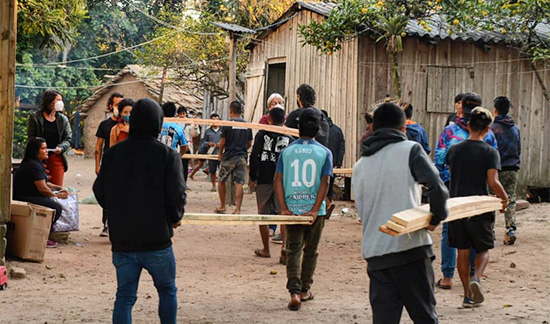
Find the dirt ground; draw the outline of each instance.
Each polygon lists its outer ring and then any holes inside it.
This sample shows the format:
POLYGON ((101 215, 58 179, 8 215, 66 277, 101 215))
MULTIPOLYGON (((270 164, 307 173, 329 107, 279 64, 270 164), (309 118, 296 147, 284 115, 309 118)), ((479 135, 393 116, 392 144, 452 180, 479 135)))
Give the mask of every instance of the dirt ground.
MULTIPOLYGON (((285 287, 286 281, 285 268, 277 262, 280 245, 272 244, 272 259, 255 258, 253 250, 261 246, 259 233, 256 226, 186 226, 178 228, 173 239, 177 265, 177 279, 180 323, 283 323, 293 321, 304 323, 370 323, 372 318, 368 298, 369 282, 366 272, 366 263, 361 258, 361 228, 353 215, 342 215, 342 207, 350 207, 352 203, 337 203, 337 213, 326 225, 320 247, 320 254, 313 287, 315 300, 303 304, 299 312, 291 312, 286 307, 289 297, 285 287)), ((97 236, 101 230, 101 208, 97 205, 80 205, 80 231, 71 233, 69 243, 54 249, 47 249, 44 263, 26 262, 12 258, 8 259, 8 266, 23 267, 27 273, 26 279, 10 280, 8 289, 0 292, 0 323, 110 323, 116 286, 115 270, 112 264, 109 239, 97 236)), ((460 309, 462 290, 457 274, 451 291, 436 290, 437 308, 441 323, 550 323, 550 204, 538 204, 518 213, 518 240, 515 246, 503 246, 503 216, 498 217, 496 228, 497 239, 483 283, 487 299, 482 307, 475 309, 460 309)), ((158 323, 157 310, 158 298, 149 275, 145 272, 141 278, 137 303, 133 310, 134 323, 158 323)), ((80 199, 89 196, 95 178, 93 161, 72 157, 65 184, 78 190, 80 199)), ((217 194, 209 192, 205 176, 201 172, 196 181, 190 181, 186 211, 207 212, 213 209, 218 201, 217 194)), ((433 235, 437 257, 434 263, 437 278, 441 277, 439 255, 440 228, 433 235)), ((242 213, 256 213, 254 194, 246 194, 242 213)), ((404 310, 402 323, 412 323, 404 310)))

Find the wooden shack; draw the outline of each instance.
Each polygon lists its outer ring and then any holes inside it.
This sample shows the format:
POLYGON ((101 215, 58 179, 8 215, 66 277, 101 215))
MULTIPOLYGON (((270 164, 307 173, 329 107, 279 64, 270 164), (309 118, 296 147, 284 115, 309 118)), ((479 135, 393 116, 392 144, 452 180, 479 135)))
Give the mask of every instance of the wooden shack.
MULTIPOLYGON (((85 158, 91 158, 94 156, 95 146, 97 139, 95 136, 99 123, 111 115, 107 107, 107 103, 111 94, 117 92, 122 94, 126 97, 136 101, 143 98, 150 98, 158 102, 161 88, 162 69, 149 67, 145 68, 135 65, 128 65, 115 75, 104 85, 100 87, 94 92, 90 98, 86 99, 79 108, 84 125, 83 136, 83 140, 85 151, 85 158)), ((203 100, 202 93, 196 93, 176 80, 177 76, 168 73, 163 93, 163 102, 173 101, 179 106, 184 106, 197 116, 201 116, 203 112, 203 100)))
MULTIPOLYGON (((510 97, 513 107, 511 113, 522 130, 522 167, 520 173, 520 184, 525 185, 550 187, 550 102, 546 101, 540 86, 527 58, 511 45, 508 37, 497 32, 475 31, 457 35, 449 35, 435 23, 430 26, 432 31, 428 32, 415 22, 410 21, 403 44, 404 50, 400 55, 401 86, 403 99, 413 104, 415 111, 413 118, 425 127, 430 137, 430 146, 434 148, 448 115, 454 111, 453 98, 457 93, 475 91, 482 96, 484 106, 491 108, 494 97, 504 95, 510 97)), ((309 83, 317 92, 317 107, 328 111, 335 124, 343 129, 346 140, 346 151, 344 167, 351 167, 358 157, 359 147, 358 141, 365 128, 363 113, 371 109, 372 104, 393 92, 389 57, 382 42, 376 43, 374 39, 366 34, 343 44, 342 49, 331 56, 319 53, 314 47, 302 44, 298 26, 314 21, 323 21, 336 5, 329 3, 297 2, 278 19, 275 26, 258 34, 248 47, 251 53, 250 62, 246 75, 245 102, 245 117, 250 121, 257 121, 266 111, 266 99, 272 92, 279 92, 285 97, 288 111, 296 109, 296 88, 303 83, 309 83)), ((541 64, 537 67, 546 85, 550 86, 550 69, 541 64)), ((550 27, 542 26, 541 32, 550 35, 550 27)))

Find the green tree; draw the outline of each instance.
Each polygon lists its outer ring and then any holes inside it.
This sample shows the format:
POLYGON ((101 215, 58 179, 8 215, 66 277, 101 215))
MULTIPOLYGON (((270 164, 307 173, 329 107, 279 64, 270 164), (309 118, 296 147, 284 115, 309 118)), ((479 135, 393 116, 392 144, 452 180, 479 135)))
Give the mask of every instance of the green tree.
MULTIPOLYGON (((163 21, 168 22, 171 26, 158 26, 155 36, 167 36, 161 40, 145 47, 142 51, 138 52, 139 61, 144 64, 166 67, 175 69, 179 76, 180 82, 191 82, 203 89, 210 91, 213 96, 225 99, 228 95, 228 90, 226 86, 229 75, 229 46, 226 40, 226 34, 211 23, 219 21, 236 24, 251 29, 255 29, 270 24, 284 12, 294 2, 289 0, 280 1, 258 0, 210 0, 191 4, 187 8, 187 15, 175 15, 165 11, 160 12, 163 21)), ((244 81, 241 77, 245 72, 249 57, 245 45, 252 40, 253 35, 245 36, 237 42, 237 84, 243 87, 244 81)))
POLYGON ((86 16, 86 0, 20 0, 18 3, 18 47, 23 46, 23 50, 34 47, 37 42, 41 48, 52 48, 61 49, 66 45, 73 42, 77 35, 76 31, 81 22, 86 16))

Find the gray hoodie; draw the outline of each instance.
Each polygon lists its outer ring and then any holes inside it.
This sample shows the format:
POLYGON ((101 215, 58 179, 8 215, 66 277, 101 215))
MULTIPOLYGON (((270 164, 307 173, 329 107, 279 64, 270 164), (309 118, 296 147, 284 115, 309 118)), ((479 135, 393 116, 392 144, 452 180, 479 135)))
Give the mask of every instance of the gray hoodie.
POLYGON ((363 155, 354 166, 352 180, 356 204, 360 216, 362 220, 363 232, 362 255, 367 260, 369 269, 378 270, 406 264, 427 257, 433 257, 433 252, 431 248, 432 240, 426 229, 421 230, 405 235, 394 237, 381 232, 377 229, 389 220, 394 213, 419 206, 421 195, 421 184, 425 187, 430 200, 430 209, 433 215, 430 224, 437 225, 448 216, 446 201, 449 196, 448 191, 439 177, 437 170, 422 148, 417 142, 409 141, 404 133, 397 129, 383 128, 378 130, 364 142, 363 155))

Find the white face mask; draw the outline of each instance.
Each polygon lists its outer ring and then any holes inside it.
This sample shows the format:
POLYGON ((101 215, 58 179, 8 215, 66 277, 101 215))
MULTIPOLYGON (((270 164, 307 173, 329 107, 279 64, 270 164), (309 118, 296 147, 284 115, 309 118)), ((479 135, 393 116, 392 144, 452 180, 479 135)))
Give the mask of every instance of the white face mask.
POLYGON ((118 108, 114 107, 113 110, 113 114, 116 118, 117 116, 118 118, 119 112, 118 108))
POLYGON ((54 106, 55 110, 55 111, 60 112, 62 112, 64 109, 64 102, 60 100, 61 101, 57 101, 54 106))

